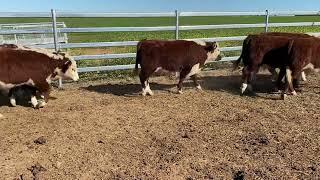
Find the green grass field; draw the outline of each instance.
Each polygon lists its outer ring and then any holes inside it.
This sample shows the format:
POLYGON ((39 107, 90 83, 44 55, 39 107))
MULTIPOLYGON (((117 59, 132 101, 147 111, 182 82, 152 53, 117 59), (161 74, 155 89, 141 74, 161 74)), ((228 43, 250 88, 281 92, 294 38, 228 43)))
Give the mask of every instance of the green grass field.
MULTIPOLYGON (((65 22, 68 27, 136 27, 159 26, 171 26, 175 25, 175 18, 58 18, 57 22, 65 22)), ((69 42, 96 42, 119 41, 126 41, 146 39, 174 39, 175 35, 174 31, 162 31, 160 32, 119 32, 97 33, 72 33, 68 34, 69 42)), ((224 24, 259 23, 263 23, 265 16, 230 16, 226 17, 221 16, 217 17, 180 17, 180 25, 201 25, 224 24)), ((227 29, 205 30, 180 31, 179 37, 182 39, 187 38, 197 38, 220 37, 246 35, 250 33, 264 32, 264 28, 243 28, 241 29, 227 29)), ((110 47, 108 48, 89 48, 85 49, 81 48, 73 49, 69 49, 68 52, 72 55, 97 54, 112 53, 118 53, 135 52, 135 47, 110 47)), ((100 60, 84 60, 79 62, 79 67, 109 65, 122 64, 126 64, 134 62, 133 57, 128 59, 100 60)), ((269 23, 288 22, 315 22, 319 21, 319 16, 293 16, 287 17, 279 16, 277 17, 270 17, 269 23)), ((269 31, 294 32, 320 32, 320 27, 314 26, 316 27, 291 27, 269 28, 269 31)), ((7 23, 19 23, 42 22, 50 22, 51 20, 47 18, 0 18, 0 24, 7 23)), ((241 42, 238 41, 220 42, 221 47, 228 46, 232 46, 241 45, 241 42)), ((234 52, 225 52, 223 56, 234 56, 240 54, 239 50, 234 52)))

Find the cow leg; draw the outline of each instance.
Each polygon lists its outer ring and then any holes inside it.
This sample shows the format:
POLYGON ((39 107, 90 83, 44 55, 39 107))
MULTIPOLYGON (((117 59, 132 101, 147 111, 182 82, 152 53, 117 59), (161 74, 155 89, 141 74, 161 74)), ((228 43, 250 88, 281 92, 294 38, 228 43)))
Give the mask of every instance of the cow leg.
POLYGON ((142 95, 145 96, 148 94, 151 96, 155 94, 151 91, 150 86, 148 81, 149 77, 153 72, 152 71, 148 72, 150 71, 146 71, 143 69, 142 68, 139 75, 140 79, 140 80, 142 87, 142 95))
POLYGON ((13 88, 9 90, 9 94, 8 94, 11 106, 16 107, 16 97, 14 95, 14 88, 13 88))
POLYGON ((252 87, 250 83, 251 83, 251 79, 252 79, 253 72, 252 72, 248 70, 248 66, 247 66, 243 68, 242 73, 242 84, 240 88, 241 90, 241 95, 242 93, 243 95, 246 90, 247 89, 251 91, 252 91, 252 87))
POLYGON ((189 73, 190 73, 191 69, 192 68, 183 68, 180 73, 180 77, 179 81, 177 85, 179 95, 180 94, 184 93, 182 92, 183 82, 186 78, 189 73))
POLYGON ((293 74, 290 68, 288 67, 286 67, 286 84, 285 89, 282 94, 283 99, 285 99, 287 95, 289 90, 290 90, 293 95, 297 95, 296 91, 294 89, 292 80, 293 76, 293 74))
POLYGON ((45 106, 48 103, 49 99, 50 90, 50 86, 49 84, 45 84, 40 87, 42 88, 39 88, 39 91, 40 97, 43 99, 36 102, 38 102, 37 107, 37 108, 41 108, 45 106))
POLYGON ((282 83, 285 78, 286 72, 285 68, 281 67, 279 73, 276 83, 275 91, 280 91, 278 90, 282 89, 282 83))
POLYGON ((305 72, 303 70, 301 73, 301 77, 302 81, 307 81, 305 72))
POLYGON ((192 79, 196 88, 199 90, 202 90, 201 86, 198 82, 198 80, 197 82, 198 78, 197 74, 195 74, 191 76, 192 79))

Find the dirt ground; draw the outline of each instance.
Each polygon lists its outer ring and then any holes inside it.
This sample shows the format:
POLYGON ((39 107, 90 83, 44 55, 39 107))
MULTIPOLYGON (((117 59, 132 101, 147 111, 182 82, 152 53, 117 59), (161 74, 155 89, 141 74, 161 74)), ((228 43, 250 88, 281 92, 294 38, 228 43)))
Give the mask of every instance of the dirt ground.
POLYGON ((8 101, 2 98, 0 112, 6 117, 0 120, 0 179, 137 179, 288 179, 320 179, 320 74, 308 75, 308 82, 303 84, 302 91, 296 97, 290 96, 286 101, 280 100, 280 94, 271 94, 272 84, 269 75, 259 75, 254 87, 257 95, 239 96, 240 73, 231 73, 228 69, 202 73, 201 82, 204 92, 197 92, 190 81, 185 83, 184 95, 177 94, 173 79, 161 77, 151 78, 151 88, 156 94, 152 97, 141 97, 138 79, 117 81, 83 82, 65 85, 65 90, 53 90, 51 99, 45 108, 38 110, 23 106, 9 107, 8 101))

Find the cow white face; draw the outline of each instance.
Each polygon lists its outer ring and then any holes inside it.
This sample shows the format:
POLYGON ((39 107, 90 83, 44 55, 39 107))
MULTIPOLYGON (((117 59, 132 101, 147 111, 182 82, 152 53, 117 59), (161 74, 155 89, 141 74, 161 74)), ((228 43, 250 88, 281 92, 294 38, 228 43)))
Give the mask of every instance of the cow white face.
POLYGON ((57 76, 53 77, 52 78, 58 79, 56 78, 61 77, 63 79, 72 79, 73 81, 77 81, 79 80, 79 76, 78 74, 76 62, 73 59, 69 58, 68 59, 63 66, 62 69, 58 68, 56 70, 57 76))
POLYGON ((74 81, 78 81, 79 80, 79 76, 78 74, 76 62, 73 60, 69 60, 71 61, 67 61, 67 62, 68 68, 67 69, 63 75, 62 77, 64 78, 71 79, 74 81), (68 63, 68 62, 72 62, 70 63, 68 63))
POLYGON ((207 43, 206 50, 208 51, 207 54, 207 60, 205 61, 214 61, 219 60, 221 59, 220 50, 219 46, 217 42, 212 42, 214 43, 207 43))

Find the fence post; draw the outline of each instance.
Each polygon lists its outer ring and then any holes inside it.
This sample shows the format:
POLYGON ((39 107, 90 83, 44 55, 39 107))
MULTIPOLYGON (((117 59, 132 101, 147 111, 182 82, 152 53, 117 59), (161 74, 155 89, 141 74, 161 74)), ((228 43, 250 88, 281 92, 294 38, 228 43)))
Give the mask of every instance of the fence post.
POLYGON ((270 11, 266 10, 265 19, 265 32, 268 32, 269 18, 269 12, 270 11))
POLYGON ((177 10, 175 10, 176 24, 175 35, 175 39, 178 40, 179 38, 179 11, 177 10))
MULTIPOLYGON (((57 25, 56 20, 56 11, 52 9, 51 10, 52 26, 53 34, 54 42, 54 46, 56 53, 59 50, 58 43, 57 25)), ((59 83, 58 88, 61 89, 62 87, 62 80, 63 79, 59 78, 59 83)))

